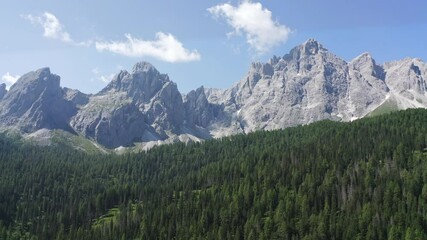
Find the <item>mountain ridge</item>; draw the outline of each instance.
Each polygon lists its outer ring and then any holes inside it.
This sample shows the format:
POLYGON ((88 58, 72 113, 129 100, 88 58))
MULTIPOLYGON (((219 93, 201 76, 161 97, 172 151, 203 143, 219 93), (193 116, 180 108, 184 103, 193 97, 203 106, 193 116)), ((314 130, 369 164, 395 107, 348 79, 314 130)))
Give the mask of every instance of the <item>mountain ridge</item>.
POLYGON ((427 64, 416 58, 408 58, 379 65, 369 53, 363 53, 348 63, 329 51, 315 39, 310 39, 281 57, 274 56, 266 63, 256 62, 252 63, 247 74, 238 82, 228 89, 214 89, 201 87, 186 94, 181 94, 176 85, 167 74, 162 74, 149 62, 137 62, 131 72, 119 71, 105 88, 95 94, 84 94, 77 90, 60 87, 60 77, 51 73, 48 67, 23 75, 8 91, 0 85, 0 125, 2 129, 14 128, 25 134, 30 134, 42 129, 59 129, 81 136, 110 149, 137 145, 144 149, 162 143, 198 141, 260 130, 270 130, 310 123, 325 119, 340 121, 350 121, 370 115, 399 109, 427 107, 427 64))

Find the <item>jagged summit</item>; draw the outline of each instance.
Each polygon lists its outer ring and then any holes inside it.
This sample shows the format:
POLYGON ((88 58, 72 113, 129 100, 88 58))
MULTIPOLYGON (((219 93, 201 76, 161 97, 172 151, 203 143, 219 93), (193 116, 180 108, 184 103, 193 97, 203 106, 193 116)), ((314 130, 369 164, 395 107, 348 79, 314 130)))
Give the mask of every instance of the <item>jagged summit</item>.
POLYGON ((153 65, 147 62, 137 62, 130 71, 120 71, 102 91, 93 95, 87 95, 74 90, 59 87, 60 76, 52 74, 49 68, 44 68, 25 74, 6 92, 5 85, 0 85, 0 129, 15 127, 24 132, 31 133, 41 129, 61 129, 81 135, 108 148, 113 148, 141 143, 145 146, 166 142, 183 141, 197 141, 214 137, 219 137, 265 129, 269 130, 311 123, 319 120, 328 119, 340 121, 349 121, 369 115, 387 111, 417 107, 427 107, 427 64, 419 59, 408 58, 379 65, 369 53, 363 53, 348 63, 335 55, 314 39, 309 39, 282 57, 273 56, 267 63, 257 62, 251 64, 247 73, 241 80, 230 88, 225 90, 200 87, 183 96, 178 90, 176 84, 165 74, 160 73, 153 65))
POLYGON ((320 45, 320 42, 318 41, 314 38, 310 38, 308 39, 302 44, 301 45, 313 44, 320 45))
POLYGON ((37 75, 41 75, 39 76, 43 75, 47 75, 51 74, 51 72, 49 67, 43 67, 35 71, 36 76, 37 75))
POLYGON ((151 63, 143 61, 142 61, 135 64, 132 69, 132 73, 134 74, 142 72, 149 72, 158 73, 158 71, 151 63))
POLYGON ((298 59, 306 56, 315 55, 319 53, 320 52, 327 52, 329 51, 325 48, 324 48, 322 44, 316 40, 312 38, 309 39, 303 43, 291 49, 289 53, 285 54, 283 57, 279 57, 275 55, 273 55, 272 59, 271 57, 268 63, 272 65, 278 64, 281 59, 288 61, 294 59, 298 59))
POLYGON ((115 75, 111 81, 99 94, 104 94, 111 91, 116 92, 127 92, 135 96, 139 97, 142 95, 148 95, 152 96, 153 92, 157 91, 166 83, 170 81, 167 74, 161 74, 151 63, 145 62, 138 62, 133 66, 131 74, 125 70, 120 71, 119 73, 115 75))
POLYGON ((24 75, 17 80, 15 84, 12 85, 9 92, 13 92, 17 90, 21 90, 30 86, 31 84, 31 87, 36 87, 36 85, 44 85, 54 87, 59 87, 60 83, 60 77, 51 73, 50 68, 46 67, 39 69, 35 71, 30 72, 24 75))
POLYGON ((307 55, 313 55, 318 53, 320 49, 321 50, 326 50, 318 41, 312 38, 311 38, 306 41, 306 42, 301 45, 302 47, 302 51, 307 55))
POLYGON ((53 129, 60 129, 72 131, 68 123, 70 116, 75 114, 75 109, 69 101, 64 96, 64 92, 60 85, 60 76, 51 73, 49 68, 42 68, 35 71, 29 72, 18 79, 16 83, 12 85, 10 89, 0 102, 0 123, 3 125, 16 127, 26 132, 31 132, 42 128, 53 129))
MULTIPOLYGON (((291 49, 289 53, 286 54, 281 58, 285 61, 298 61, 301 59, 313 59, 318 58, 322 55, 327 56, 334 56, 333 54, 329 52, 326 48, 324 48, 322 44, 317 41, 313 39, 308 39, 306 42, 291 49)), ((273 58, 273 62, 277 62, 278 58, 273 58)))
POLYGON ((71 120, 71 125, 76 131, 89 138, 109 148, 113 148, 132 145, 134 141, 165 140, 168 138, 168 134, 175 134, 179 133, 183 122, 185 112, 182 97, 177 88, 176 84, 172 82, 166 74, 162 74, 151 64, 147 62, 140 62, 135 64, 131 73, 124 71, 120 71, 104 89, 89 99, 88 103, 82 107, 71 120))
POLYGON ((384 69, 381 65, 377 65, 370 53, 366 52, 365 52, 355 58, 349 62, 349 67, 365 74, 371 75, 371 76, 381 80, 385 80, 385 74, 384 69))
POLYGON ((45 89, 49 89, 54 91, 60 87, 60 77, 57 75, 51 74, 50 69, 46 67, 47 68, 42 68, 25 74, 17 80, 15 84, 12 85, 8 92, 5 96, 5 100, 10 98, 19 97, 15 95, 18 93, 24 93, 31 92, 35 100, 45 89))
POLYGON ((354 59, 367 58, 372 59, 372 56, 370 52, 365 52, 361 54, 354 58, 354 59))
POLYGON ((302 57, 306 56, 307 57, 311 55, 315 55, 320 53, 323 52, 327 52, 329 51, 325 48, 324 48, 322 44, 316 40, 311 38, 302 44, 293 48, 290 52, 290 53, 285 55, 285 56, 290 54, 291 55, 297 55, 298 57, 302 57))
POLYGON ((359 55, 349 62, 350 65, 359 65, 363 64, 368 63, 372 65, 375 65, 375 61, 369 52, 365 52, 359 55))

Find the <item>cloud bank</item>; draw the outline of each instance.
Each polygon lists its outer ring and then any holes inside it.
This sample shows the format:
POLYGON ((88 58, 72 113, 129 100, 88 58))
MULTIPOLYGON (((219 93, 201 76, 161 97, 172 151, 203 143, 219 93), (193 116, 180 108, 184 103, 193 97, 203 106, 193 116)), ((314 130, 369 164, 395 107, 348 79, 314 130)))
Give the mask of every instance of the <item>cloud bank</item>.
POLYGON ((261 3, 255 3, 248 1, 244 1, 235 7, 227 3, 219 5, 217 5, 207 9, 214 17, 225 19, 228 24, 233 28, 233 32, 229 33, 228 36, 244 34, 248 43, 257 53, 262 54, 267 52, 272 48, 282 43, 286 42, 292 32, 290 28, 273 20, 271 11, 263 7, 261 3))
POLYGON ((154 40, 153 41, 134 38, 129 34, 125 34, 126 40, 122 41, 100 42, 95 42, 96 49, 99 51, 109 51, 118 54, 130 57, 145 57, 147 56, 168 62, 183 62, 196 61, 201 59, 201 57, 197 50, 189 50, 184 48, 182 43, 169 33, 157 32, 154 40))

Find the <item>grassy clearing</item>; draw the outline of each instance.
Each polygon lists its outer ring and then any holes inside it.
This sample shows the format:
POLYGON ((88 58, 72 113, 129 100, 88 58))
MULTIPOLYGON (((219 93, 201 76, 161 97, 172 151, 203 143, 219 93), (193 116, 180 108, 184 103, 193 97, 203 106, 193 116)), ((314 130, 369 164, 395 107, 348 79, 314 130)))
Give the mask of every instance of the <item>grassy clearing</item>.
POLYGON ((381 115, 393 112, 394 111, 398 111, 399 109, 397 104, 395 100, 391 99, 387 99, 384 103, 379 106, 374 110, 367 115, 368 117, 372 117, 381 115))
POLYGON ((71 147, 75 149, 84 151, 90 154, 108 153, 107 152, 107 150, 94 143, 88 139, 83 136, 79 135, 72 134, 68 132, 59 130, 54 130, 51 142, 55 145, 63 145, 71 147))
MULTIPOLYGON (((109 225, 107 224, 117 225, 120 219, 120 217, 121 211, 119 207, 115 207, 110 209, 109 209, 106 214, 103 215, 98 218, 93 220, 92 224, 92 228, 101 228, 104 226, 109 225)), ((131 205, 132 209, 131 213, 132 215, 136 213, 138 204, 139 205, 142 205, 142 203, 135 203, 131 205)))

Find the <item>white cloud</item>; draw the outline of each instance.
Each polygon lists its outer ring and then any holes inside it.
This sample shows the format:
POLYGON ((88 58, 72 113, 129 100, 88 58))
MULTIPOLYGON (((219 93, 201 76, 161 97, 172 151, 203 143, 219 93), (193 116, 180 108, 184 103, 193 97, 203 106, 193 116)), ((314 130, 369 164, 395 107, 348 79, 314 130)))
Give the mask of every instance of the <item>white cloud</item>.
POLYGON ((91 79, 92 81, 96 80, 100 81, 104 83, 109 83, 111 81, 115 74, 104 75, 103 76, 100 72, 98 68, 94 68, 93 70, 92 68, 92 72, 95 76, 96 77, 91 79))
POLYGON ((108 51, 130 57, 144 57, 149 56, 167 62, 183 62, 196 61, 201 59, 201 57, 197 50, 189 50, 184 48, 182 43, 169 33, 158 32, 154 41, 150 41, 134 38, 129 34, 125 34, 126 40, 124 41, 98 42, 95 43, 97 51, 108 51))
POLYGON ((96 41, 90 40, 82 42, 76 42, 64 28, 57 17, 53 14, 45 11, 42 15, 36 16, 30 14, 21 16, 33 24, 42 26, 44 30, 43 36, 47 38, 59 40, 63 42, 79 46, 85 46, 89 47, 95 42, 95 46, 98 51, 107 51, 130 57, 144 57, 149 56, 163 61, 175 63, 176 62, 184 62, 197 61, 201 59, 201 56, 197 50, 189 50, 183 47, 183 45, 176 37, 169 33, 158 32, 155 36, 155 40, 152 41, 135 38, 129 34, 125 34, 126 39, 122 41, 96 41))
POLYGON ((41 16, 34 16, 30 14, 22 16, 33 24, 42 26, 44 30, 43 36, 47 38, 59 40, 63 42, 68 43, 79 46, 87 46, 91 45, 91 41, 79 42, 74 41, 70 36, 70 34, 63 29, 64 27, 60 22, 57 17, 53 14, 48 12, 44 12, 41 16))
POLYGON ((21 77, 18 75, 12 75, 8 72, 5 72, 7 73, 2 76, 2 80, 6 85, 6 89, 9 89, 11 85, 12 85, 21 77))
POLYGON ((229 4, 228 3, 214 6, 207 9, 215 18, 225 18, 226 22, 235 30, 232 32, 227 34, 229 37, 235 34, 239 35, 243 33, 245 34, 248 44, 259 54, 265 53, 278 44, 286 42, 289 36, 293 32, 290 28, 273 20, 271 11, 263 7, 261 3, 254 3, 250 1, 244 1, 236 7, 229 4))

